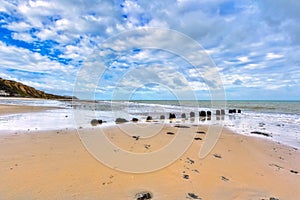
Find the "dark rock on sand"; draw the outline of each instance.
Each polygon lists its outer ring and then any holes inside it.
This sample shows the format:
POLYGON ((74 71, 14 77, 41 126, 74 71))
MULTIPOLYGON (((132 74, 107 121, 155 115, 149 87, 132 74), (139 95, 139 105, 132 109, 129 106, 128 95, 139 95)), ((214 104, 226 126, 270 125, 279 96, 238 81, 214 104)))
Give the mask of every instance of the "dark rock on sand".
POLYGON ((176 125, 173 127, 180 128, 191 128, 188 126, 180 125, 176 125))
POLYGON ((124 123, 129 121, 123 118, 118 118, 114 121, 117 123, 124 123))
POLYGON ((151 116, 147 116, 146 121, 152 121, 152 117, 151 116))
POLYGON ((211 111, 207 111, 206 115, 207 113, 207 116, 211 116, 212 115, 211 111))
POLYGON ((152 199, 153 196, 152 193, 145 191, 143 192, 138 193, 135 195, 135 199, 138 200, 143 200, 152 199))
POLYGON ((187 174, 183 174, 183 178, 185 179, 189 179, 189 175, 187 174))
POLYGON ((214 157, 218 158, 222 158, 223 157, 219 154, 213 154, 214 157))
POLYGON ((165 118, 164 114, 163 116, 162 114, 160 117, 161 120, 164 120, 165 118))
POLYGON ((181 116, 182 119, 186 119, 186 114, 184 113, 182 113, 181 116))
POLYGON ((102 124, 102 120, 92 119, 90 123, 91 123, 92 126, 96 126, 100 124, 102 124))
POLYGON ((196 162, 188 157, 187 158, 187 162, 190 164, 194 164, 196 162))
POLYGON ((268 137, 272 137, 272 135, 271 134, 258 131, 252 131, 251 134, 253 134, 262 135, 268 137))
POLYGON ((292 170, 290 170, 291 173, 298 174, 298 171, 292 170))
POLYGON ((169 135, 174 135, 176 133, 170 132, 165 133, 169 135))
POLYGON ((195 113, 194 112, 190 112, 190 117, 193 118, 195 117, 195 113))
POLYGON ((135 139, 135 140, 139 140, 140 136, 133 136, 131 137, 135 139))
POLYGON ((230 180, 229 179, 223 176, 221 176, 221 179, 226 182, 230 180))
POLYGON ((205 132, 203 131, 198 131, 195 133, 201 134, 205 134, 205 132))
POLYGON ((279 200, 279 199, 274 197, 270 197, 270 199, 268 200, 279 200))
POLYGON ((223 109, 221 109, 221 115, 225 115, 225 110, 223 109))
POLYGON ((188 193, 188 198, 193 199, 197 199, 201 200, 201 198, 199 197, 197 197, 199 196, 193 193, 188 193))
POLYGON ((201 140, 203 139, 199 137, 195 137, 197 138, 194 138, 194 140, 201 140))
POLYGON ((176 119, 176 115, 174 113, 170 113, 169 115, 169 119, 176 119))
POLYGON ((200 113, 199 111, 199 116, 202 117, 206 117, 206 112, 205 111, 201 111, 200 113))
POLYGON ((138 118, 132 118, 132 122, 138 122, 139 121, 138 118))

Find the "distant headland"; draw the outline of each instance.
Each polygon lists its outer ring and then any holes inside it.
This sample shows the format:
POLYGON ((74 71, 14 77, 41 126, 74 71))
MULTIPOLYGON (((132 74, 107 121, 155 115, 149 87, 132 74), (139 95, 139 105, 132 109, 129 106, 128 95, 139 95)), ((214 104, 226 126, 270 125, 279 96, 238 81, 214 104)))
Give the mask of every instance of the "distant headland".
POLYGON ((28 86, 16 81, 8 80, 4 79, 0 77, 0 96, 9 97, 18 97, 33 98, 52 99, 68 99, 77 98, 75 97, 67 96, 63 96, 46 93, 46 92, 38 90, 32 87, 28 86))

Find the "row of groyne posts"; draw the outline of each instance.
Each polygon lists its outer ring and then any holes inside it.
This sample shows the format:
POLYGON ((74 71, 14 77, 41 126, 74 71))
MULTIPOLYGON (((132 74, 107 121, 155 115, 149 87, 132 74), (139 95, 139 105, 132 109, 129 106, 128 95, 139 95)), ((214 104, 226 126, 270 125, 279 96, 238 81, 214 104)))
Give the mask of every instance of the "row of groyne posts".
MULTIPOLYGON (((200 111, 199 114, 199 119, 202 120, 211 120, 212 112, 210 111, 200 111)), ((218 120, 223 117, 224 117, 225 113, 225 110, 223 109, 219 110, 216 110, 215 114, 218 120)), ((91 122, 92 125, 95 126, 99 124, 102 124, 103 122, 102 120, 94 119, 92 119, 91 122)), ((228 112, 229 114, 240 113, 241 113, 241 110, 239 109, 229 109, 228 112)), ((124 123, 129 121, 123 118, 116 118, 115 122, 118 123, 124 123)), ((169 119, 170 121, 176 119, 176 117, 175 113, 169 113, 169 119)), ((195 120, 196 114, 195 116, 195 112, 190 112, 190 118, 192 121, 195 120)), ((181 119, 183 120, 188 119, 186 114, 184 113, 181 114, 181 119)), ((148 122, 153 121, 153 120, 152 116, 147 116, 146 121, 148 122)), ((132 118, 131 122, 137 122, 140 120, 137 118, 132 118)), ((161 115, 160 118, 160 120, 166 120, 165 115, 161 115)))
MULTIPOLYGON (((200 111, 199 113, 199 117, 201 118, 210 117, 212 116, 212 112, 210 111, 200 111)), ((216 111, 215 115, 218 116, 225 115, 225 110, 223 109, 219 110, 216 110, 216 111)), ((229 114, 240 113, 241 113, 241 111, 240 109, 236 110, 238 109, 229 109, 228 112, 229 114)), ((174 113, 170 113, 169 115, 169 119, 176 119, 176 115, 174 113)), ((190 112, 190 118, 195 118, 195 112, 190 112)), ((187 119, 187 117, 185 113, 182 113, 181 116, 182 119, 187 119)), ((161 120, 165 119, 165 117, 166 116, 162 115, 160 117, 161 120)), ((148 115, 147 119, 150 120, 153 118, 149 116, 148 115)))

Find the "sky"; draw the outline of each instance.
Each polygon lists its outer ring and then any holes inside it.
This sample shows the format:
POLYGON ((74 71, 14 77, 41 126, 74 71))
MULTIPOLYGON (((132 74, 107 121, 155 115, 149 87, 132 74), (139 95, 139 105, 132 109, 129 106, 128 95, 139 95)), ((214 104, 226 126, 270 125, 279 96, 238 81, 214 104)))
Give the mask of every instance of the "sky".
POLYGON ((35 1, 1 0, 0 5, 0 77, 21 82, 25 84, 50 93, 62 95, 74 95, 84 99, 196 99, 200 100, 204 99, 251 100, 300 100, 300 2, 293 0, 265 0, 261 1, 249 0, 242 1, 234 0, 166 0, 157 1, 135 0, 103 0, 99 1, 69 0, 35 1))

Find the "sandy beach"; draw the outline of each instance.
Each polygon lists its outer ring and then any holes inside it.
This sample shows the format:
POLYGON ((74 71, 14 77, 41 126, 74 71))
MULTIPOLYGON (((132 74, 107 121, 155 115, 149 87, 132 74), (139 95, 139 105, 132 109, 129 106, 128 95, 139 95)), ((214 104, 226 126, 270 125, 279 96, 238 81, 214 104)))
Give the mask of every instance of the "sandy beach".
POLYGON ((107 0, 82 1, 66 0, 5 0, 0 3, 0 200, 300 200, 300 1, 293 0, 261 1, 215 0, 209 1, 185 0, 163 1, 121 0, 117 1, 107 0))
MULTIPOLYGON (((224 128, 216 145, 209 155, 203 159, 198 159, 198 152, 206 138, 207 126, 192 127, 181 129, 171 124, 164 126, 155 137, 144 139, 137 139, 124 134, 118 126, 101 128, 101 127, 80 130, 85 134, 97 134, 102 129, 111 142, 123 149, 135 153, 145 153, 157 150, 167 144, 178 134, 201 131, 195 135, 195 139, 190 147, 180 158, 170 165, 155 172, 138 174, 121 172, 106 166, 93 157, 83 145, 76 130, 35 131, 19 132, 10 135, 2 133, 0 137, 0 175, 1 179, 0 186, 0 199, 126 199, 130 200, 137 199, 135 195, 140 192, 149 191, 155 200, 173 199, 177 200, 190 199, 268 199, 272 197, 280 199, 300 199, 299 189, 300 185, 300 153, 298 149, 282 145, 265 139, 246 136, 234 133, 224 128)), ((148 130, 156 127, 155 123, 151 123, 147 125, 148 130)))
POLYGON ((59 107, 54 107, 36 106, 24 106, 6 105, 0 105, 0 115, 10 114, 23 113, 38 112, 48 110, 55 109, 59 109, 59 107))

